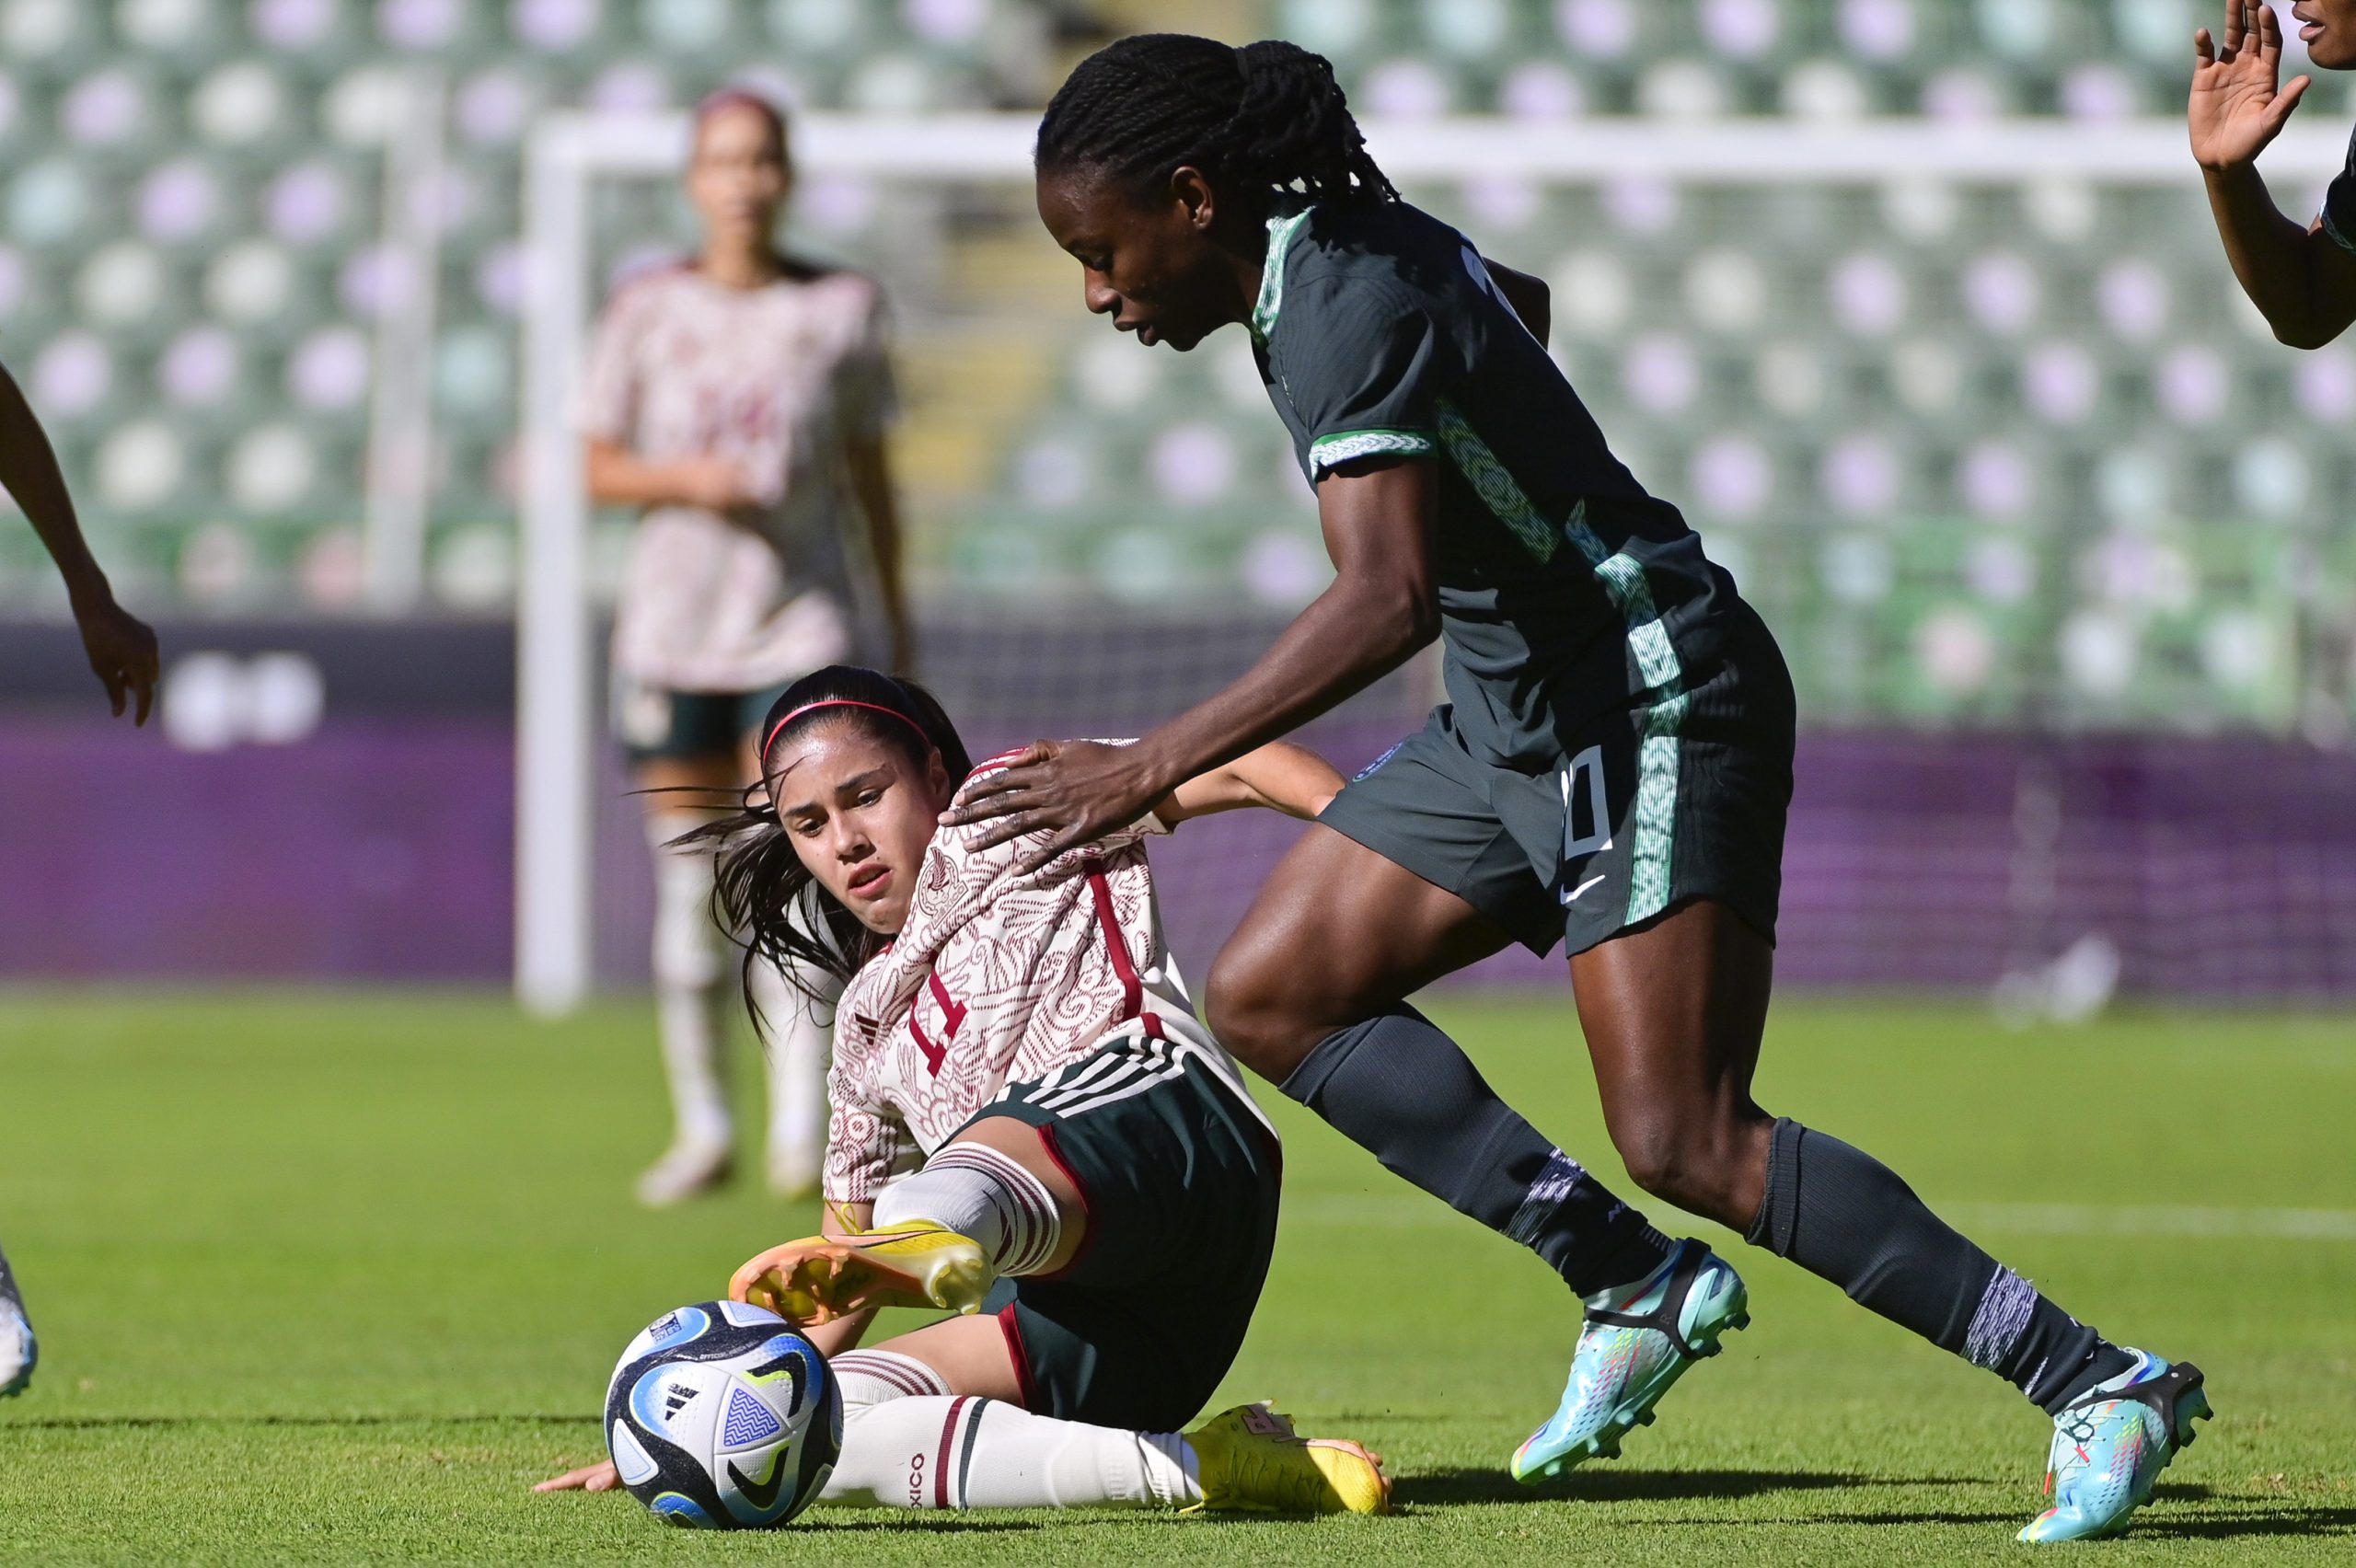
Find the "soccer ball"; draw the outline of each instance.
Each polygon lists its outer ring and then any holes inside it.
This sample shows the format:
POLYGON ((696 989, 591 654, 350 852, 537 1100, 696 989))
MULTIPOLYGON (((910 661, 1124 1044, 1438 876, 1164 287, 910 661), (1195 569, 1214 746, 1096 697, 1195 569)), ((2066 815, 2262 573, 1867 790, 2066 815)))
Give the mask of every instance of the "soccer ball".
POLYGON ((606 1421, 609 1453, 628 1490, 666 1523, 705 1528, 773 1528, 787 1523, 817 1496, 839 1455, 843 1421, 840 1391, 818 1350, 789 1323, 761 1307, 719 1300, 679 1308, 659 1319, 631 1340, 616 1366, 606 1396, 606 1421))

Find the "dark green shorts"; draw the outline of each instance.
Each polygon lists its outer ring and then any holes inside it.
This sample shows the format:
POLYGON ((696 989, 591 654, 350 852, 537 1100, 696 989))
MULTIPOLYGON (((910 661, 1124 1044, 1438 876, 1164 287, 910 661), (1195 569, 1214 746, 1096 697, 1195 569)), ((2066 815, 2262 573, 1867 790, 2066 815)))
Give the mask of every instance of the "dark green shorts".
POLYGON ((631 761, 723 756, 733 760, 745 738, 753 733, 791 682, 741 694, 681 691, 646 685, 617 673, 612 683, 610 723, 631 761))
POLYGON ((1087 1227, 1080 1252, 1057 1274, 1001 1280, 985 1305, 1001 1322, 1022 1386, 1025 1407, 1034 1412, 1123 1429, 1176 1432, 1203 1411, 1242 1343, 1266 1275, 1276 1230, 1281 1160, 1276 1137, 1246 1098, 1186 1036, 1199 1026, 1160 1023, 1150 1016, 1106 1039, 1099 1052, 1032 1084, 1014 1086, 972 1120, 1006 1115, 1040 1128, 1046 1147, 1086 1201, 1087 1227))
POLYGON ((1666 704, 1611 713, 1559 738, 1557 755, 1537 769, 1496 767, 1473 754, 1449 705, 1346 785, 1317 820, 1428 882, 1467 900, 1523 945, 1542 956, 1563 940, 1573 955, 1696 898, 1722 900, 1772 942, 1778 915, 1781 858, 1792 787, 1794 721, 1788 677, 1770 641, 1739 673, 1730 664, 1666 704))

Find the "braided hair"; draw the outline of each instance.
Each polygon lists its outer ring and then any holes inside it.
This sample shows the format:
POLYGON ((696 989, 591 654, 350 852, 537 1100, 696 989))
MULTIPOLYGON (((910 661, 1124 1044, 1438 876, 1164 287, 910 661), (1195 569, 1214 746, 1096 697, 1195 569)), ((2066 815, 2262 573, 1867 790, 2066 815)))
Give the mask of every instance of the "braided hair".
POLYGON ((1034 164, 1041 176, 1082 168, 1131 182, 1154 185, 1184 165, 1235 182, 1270 204, 1288 193, 1316 202, 1398 200, 1398 192, 1370 157, 1328 60, 1287 41, 1265 40, 1236 48, 1189 34, 1154 33, 1124 38, 1081 62, 1050 102, 1038 132, 1034 164))

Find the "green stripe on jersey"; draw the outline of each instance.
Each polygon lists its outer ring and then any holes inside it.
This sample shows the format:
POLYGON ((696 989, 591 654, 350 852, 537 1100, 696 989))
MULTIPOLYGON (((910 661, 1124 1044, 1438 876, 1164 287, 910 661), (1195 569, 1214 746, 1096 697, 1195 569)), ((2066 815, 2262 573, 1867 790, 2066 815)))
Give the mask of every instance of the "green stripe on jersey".
POLYGON ((1558 527, 1549 523, 1453 401, 1442 398, 1437 407, 1440 439, 1450 458, 1498 521, 1541 562, 1550 561, 1565 539, 1578 549, 1623 616, 1628 646, 1652 700, 1640 745, 1627 920, 1633 924, 1660 913, 1669 897, 1680 758, 1678 736, 1690 704, 1675 647, 1660 619, 1641 563, 1625 552, 1611 552, 1586 523, 1583 499, 1558 527))
POLYGON ((1432 438, 1419 432, 1395 429, 1370 429, 1333 433, 1316 440, 1310 448, 1310 462, 1312 478, 1320 471, 1344 462, 1372 455, 1389 454, 1415 456, 1429 455, 1436 450, 1432 438))
POLYGON ((1313 205, 1292 214, 1271 217, 1267 224, 1269 238, 1259 294, 1251 316, 1250 329, 1254 339, 1265 345, 1275 328, 1282 302, 1286 257, 1296 233, 1313 210, 1313 205))

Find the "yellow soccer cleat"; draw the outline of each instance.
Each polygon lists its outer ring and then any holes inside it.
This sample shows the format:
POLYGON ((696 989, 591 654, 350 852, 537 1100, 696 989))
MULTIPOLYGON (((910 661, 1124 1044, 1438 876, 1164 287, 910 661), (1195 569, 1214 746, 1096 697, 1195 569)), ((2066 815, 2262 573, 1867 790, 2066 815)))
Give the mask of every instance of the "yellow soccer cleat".
POLYGON ((744 1263, 731 1279, 730 1297, 766 1307, 795 1324, 811 1327, 864 1309, 895 1306, 940 1308, 964 1314, 976 1313, 997 1280, 996 1272, 976 1241, 931 1222, 918 1220, 847 1239, 812 1237, 769 1249, 744 1263))
POLYGON ((1185 1436, 1196 1455, 1203 1509, 1298 1513, 1388 1513, 1391 1481, 1382 1471, 1380 1458, 1353 1441, 1300 1438, 1290 1419, 1263 1402, 1225 1411, 1185 1436))

